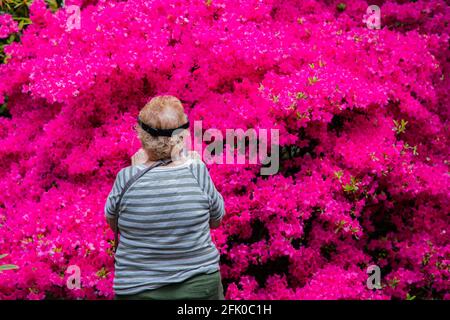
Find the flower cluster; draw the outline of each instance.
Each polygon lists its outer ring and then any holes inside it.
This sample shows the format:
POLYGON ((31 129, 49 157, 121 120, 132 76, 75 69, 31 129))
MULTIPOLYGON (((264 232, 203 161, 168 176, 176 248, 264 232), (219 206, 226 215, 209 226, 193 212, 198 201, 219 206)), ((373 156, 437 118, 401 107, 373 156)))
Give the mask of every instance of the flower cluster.
POLYGON ((11 15, 7 14, 4 14, 0 15, 0 38, 6 38, 12 33, 18 32, 18 25, 13 19, 11 15))
MULTIPOLYGON (((24 29, 21 40, 4 47, 9 59, 0 66, 0 103, 7 103, 9 116, 0 118, 0 254, 8 254, 1 262, 18 265, 18 269, 0 272, 0 299, 43 299, 48 298, 107 299, 112 297, 113 260, 111 252, 113 237, 104 220, 103 207, 118 170, 130 164, 130 157, 141 146, 132 130, 138 110, 155 94, 171 94, 181 98, 191 121, 202 120, 204 129, 220 129, 251 128, 279 129, 280 135, 280 171, 274 176, 261 176, 259 165, 210 164, 211 176, 225 200, 227 213, 222 226, 211 234, 221 254, 221 270, 227 299, 387 299, 438 298, 450 299, 450 251, 448 210, 450 206, 448 76, 449 7, 444 0, 418 0, 413 4, 390 0, 381 5, 381 29, 368 29, 362 20, 367 8, 367 1, 182 0, 66 1, 66 5, 80 5, 80 28, 66 28, 74 13, 61 9, 51 12, 43 0, 34 0, 30 7, 31 24, 24 29), (366 285, 369 265, 380 266, 382 288, 369 290, 366 285), (81 288, 71 290, 66 284, 72 264, 80 268, 81 288)), ((0 38, 18 30, 7 14, 0 16, 0 38)))

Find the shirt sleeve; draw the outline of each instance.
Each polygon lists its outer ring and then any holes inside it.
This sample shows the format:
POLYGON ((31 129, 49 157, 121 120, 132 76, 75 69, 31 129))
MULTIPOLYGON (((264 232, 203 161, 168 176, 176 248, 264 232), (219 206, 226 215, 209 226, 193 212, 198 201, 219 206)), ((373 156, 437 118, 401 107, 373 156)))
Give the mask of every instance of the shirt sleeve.
POLYGON ((125 183, 125 170, 123 169, 118 172, 118 173, 111 191, 108 196, 104 209, 105 216, 109 218, 114 218, 116 214, 118 208, 117 207, 119 197, 124 187, 125 183))
POLYGON ((220 220, 225 216, 224 200, 221 194, 217 190, 210 176, 207 168, 205 164, 200 160, 195 160, 192 165, 192 170, 194 175, 198 182, 200 187, 204 193, 208 196, 210 208, 210 219, 216 221, 220 220))

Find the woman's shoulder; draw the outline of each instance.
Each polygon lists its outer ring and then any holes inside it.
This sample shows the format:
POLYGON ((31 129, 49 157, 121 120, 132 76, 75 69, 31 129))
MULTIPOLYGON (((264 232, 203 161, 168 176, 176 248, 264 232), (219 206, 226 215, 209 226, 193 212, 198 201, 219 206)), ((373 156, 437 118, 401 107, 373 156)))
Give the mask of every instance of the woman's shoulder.
POLYGON ((133 175, 139 171, 142 168, 137 165, 130 165, 125 167, 124 167, 118 172, 118 176, 120 176, 126 178, 131 176, 132 175, 133 175))
MULTIPOLYGON (((200 156, 196 153, 190 153, 185 157, 181 159, 174 161, 170 164, 166 166, 159 166, 153 169, 153 170, 157 171, 162 170, 167 170, 180 168, 187 167, 193 170, 197 170, 200 168, 207 171, 205 163, 202 160, 200 156)), ((148 167, 148 164, 138 163, 139 164, 134 164, 124 167, 119 171, 118 175, 124 176, 126 177, 134 174, 148 167)))

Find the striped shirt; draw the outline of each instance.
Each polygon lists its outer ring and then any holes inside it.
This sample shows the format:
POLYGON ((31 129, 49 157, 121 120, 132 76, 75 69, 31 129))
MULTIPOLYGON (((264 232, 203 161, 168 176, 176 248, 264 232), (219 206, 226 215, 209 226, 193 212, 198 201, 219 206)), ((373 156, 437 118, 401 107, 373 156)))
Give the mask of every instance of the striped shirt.
MULTIPOLYGON (((211 239, 209 221, 219 221, 225 215, 223 198, 214 185, 204 163, 198 160, 190 160, 178 166, 153 168, 133 183, 123 196, 118 224, 121 236, 116 254, 115 274, 113 287, 116 294, 123 295, 135 294, 147 290, 155 289, 168 284, 181 282, 190 277, 203 273, 212 273, 219 270, 219 253, 211 239)), ((117 211, 117 200, 126 183, 137 171, 144 169, 145 164, 125 167, 118 173, 112 189, 105 204, 105 217, 113 218, 117 211)))

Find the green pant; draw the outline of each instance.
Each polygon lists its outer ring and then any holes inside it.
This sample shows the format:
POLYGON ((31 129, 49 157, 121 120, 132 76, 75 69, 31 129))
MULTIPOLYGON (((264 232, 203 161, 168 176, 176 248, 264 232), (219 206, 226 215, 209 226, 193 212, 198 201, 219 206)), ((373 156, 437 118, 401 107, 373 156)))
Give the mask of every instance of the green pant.
POLYGON ((224 300, 223 290, 220 273, 221 272, 217 271, 210 274, 202 274, 194 276, 182 282, 173 284, 166 285, 157 289, 149 290, 133 295, 116 295, 115 300, 172 300, 185 299, 194 300, 198 299, 207 300, 224 300))

